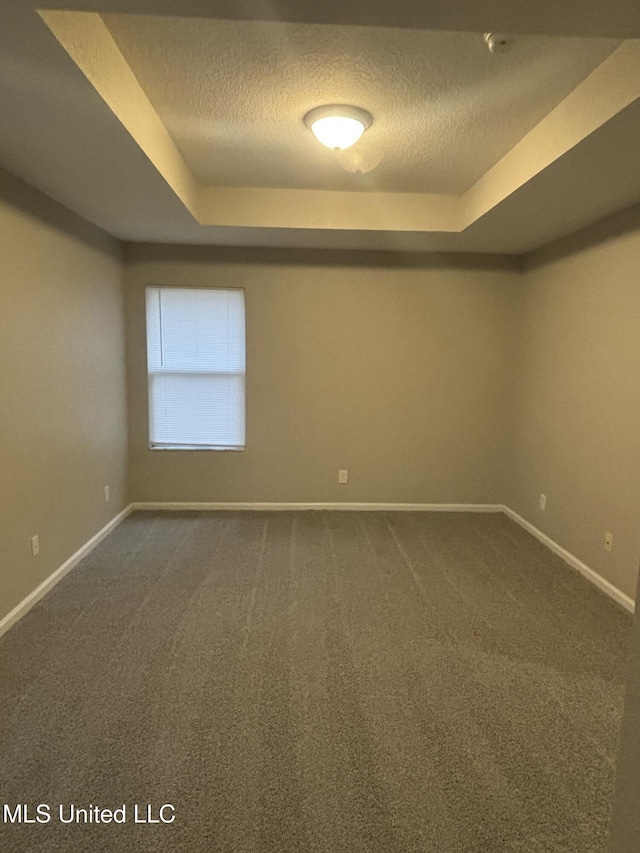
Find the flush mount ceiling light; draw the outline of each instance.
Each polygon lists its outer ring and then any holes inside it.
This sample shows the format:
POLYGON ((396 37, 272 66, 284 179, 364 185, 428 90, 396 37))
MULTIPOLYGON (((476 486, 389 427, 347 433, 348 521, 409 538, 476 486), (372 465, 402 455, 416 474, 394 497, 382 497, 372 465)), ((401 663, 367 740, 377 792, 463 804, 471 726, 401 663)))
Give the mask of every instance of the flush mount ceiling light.
POLYGON ((364 132, 372 124, 372 115, 365 110, 355 106, 343 105, 325 105, 313 109, 304 116, 304 121, 319 141, 328 148, 342 150, 350 147, 358 141, 364 132))

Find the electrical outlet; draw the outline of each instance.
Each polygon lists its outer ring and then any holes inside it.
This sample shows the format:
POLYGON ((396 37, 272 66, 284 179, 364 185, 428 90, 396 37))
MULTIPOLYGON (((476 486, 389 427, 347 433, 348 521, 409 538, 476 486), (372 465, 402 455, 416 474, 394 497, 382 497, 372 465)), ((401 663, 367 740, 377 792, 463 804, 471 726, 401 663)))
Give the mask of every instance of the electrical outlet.
POLYGON ((37 534, 31 537, 31 548, 32 556, 36 557, 39 553, 39 535, 37 534))
POLYGON ((546 508, 546 495, 541 493, 540 495, 539 502, 539 507, 543 512, 546 508))
POLYGON ((105 485, 104 490, 104 502, 107 503, 110 501, 110 489, 109 485, 105 485))
POLYGON ((344 469, 340 469, 338 472, 338 483, 340 484, 344 484, 348 483, 348 470, 344 469))
POLYGON ((612 550, 612 545, 613 537, 612 533, 607 531, 605 535, 605 544, 604 546, 606 551, 611 552, 612 550))

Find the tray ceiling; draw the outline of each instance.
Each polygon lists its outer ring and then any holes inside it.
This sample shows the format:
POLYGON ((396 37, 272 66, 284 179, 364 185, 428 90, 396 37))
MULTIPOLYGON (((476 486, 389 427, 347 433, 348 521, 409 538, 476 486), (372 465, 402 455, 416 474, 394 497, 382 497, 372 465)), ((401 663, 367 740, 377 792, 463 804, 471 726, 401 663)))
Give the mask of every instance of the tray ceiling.
POLYGON ((522 253, 640 200, 640 177, 636 164, 640 127, 640 13, 623 0, 611 0, 605 16, 601 4, 588 0, 561 8, 550 0, 518 9, 504 0, 485 1, 463 0, 453 8, 406 2, 343 3, 280 0, 277 7, 262 2, 209 0, 66 0, 65 10, 34 8, 28 0, 5 0, 0 11, 0 164, 123 240, 237 245, 522 253), (374 123, 354 149, 339 154, 320 147, 301 121, 306 110, 326 102, 356 103, 373 113, 374 123), (511 32, 513 39, 509 52, 491 55, 481 39, 485 29, 511 32))
POLYGON ((478 33, 446 33, 385 28, 130 16, 105 16, 109 31, 198 183, 222 186, 278 187, 334 190, 460 194, 470 187, 619 46, 619 40, 535 37, 515 37, 508 53, 492 55, 478 33), (357 104, 373 114, 374 123, 354 149, 337 154, 320 147, 302 123, 302 116, 314 106, 335 103, 357 104))

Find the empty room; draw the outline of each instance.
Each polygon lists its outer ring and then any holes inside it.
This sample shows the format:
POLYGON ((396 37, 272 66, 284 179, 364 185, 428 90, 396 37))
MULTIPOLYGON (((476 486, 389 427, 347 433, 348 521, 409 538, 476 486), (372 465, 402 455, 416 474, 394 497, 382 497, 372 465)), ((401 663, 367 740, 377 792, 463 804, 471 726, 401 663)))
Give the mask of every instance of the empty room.
POLYGON ((0 699, 0 849, 12 853, 106 851, 119 853, 636 853, 640 848, 640 624, 634 620, 640 538, 640 8, 625 1, 515 4, 502 0, 386 3, 295 0, 68 0, 62 5, 5 0, 0 9, 0 699))

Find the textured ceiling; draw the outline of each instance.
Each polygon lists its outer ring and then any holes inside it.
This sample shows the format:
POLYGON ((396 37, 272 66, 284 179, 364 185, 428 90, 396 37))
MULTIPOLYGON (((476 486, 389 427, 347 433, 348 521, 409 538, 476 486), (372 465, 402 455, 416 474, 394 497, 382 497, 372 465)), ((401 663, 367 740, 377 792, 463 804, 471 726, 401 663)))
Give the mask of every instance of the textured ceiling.
MULTIPOLYGON (((506 253, 524 253, 640 201, 640 2, 629 0, 516 3, 511 0, 423 0, 275 0, 65 0, 63 12, 54 0, 1 0, 0 7, 0 165, 124 241, 300 248, 506 253), (359 102, 375 111, 375 125, 342 164, 316 143, 300 122, 306 108, 333 99, 359 102), (413 144, 410 132, 392 134, 391 144, 382 144, 384 107, 407 128, 415 124, 424 140, 411 169, 406 158, 413 144), (482 44, 481 32, 493 29, 517 34, 510 54, 491 57, 482 44), (246 117, 239 110, 244 98, 252 107, 249 117, 262 116, 258 154, 243 150, 246 117), (146 15, 145 27, 158 27, 158 37, 133 32, 146 15), (440 50, 455 43, 463 58, 454 62, 440 50), (222 26, 242 34, 240 41, 220 37, 222 26), (272 136, 276 104, 283 136, 272 136), (297 176, 299 189, 287 188, 291 171, 297 176), (251 175, 231 175, 236 168, 254 170, 251 175), (361 159, 362 175, 348 173, 361 159), (342 188, 351 192, 320 190, 317 186, 342 188), (309 50, 308 33, 319 32, 309 50), (275 172, 285 165, 290 175, 275 172)), ((16 182, 15 199, 28 207, 29 192, 16 182)))
POLYGON ((206 20, 126 15, 103 16, 115 41, 197 181, 205 185, 446 194, 461 194, 477 181, 619 45, 616 40, 524 36, 515 38, 509 53, 490 55, 480 34, 365 27, 222 20, 206 20), (353 103, 367 108, 375 118, 371 128, 354 148, 339 154, 320 147, 301 121, 308 109, 323 103, 353 103))

